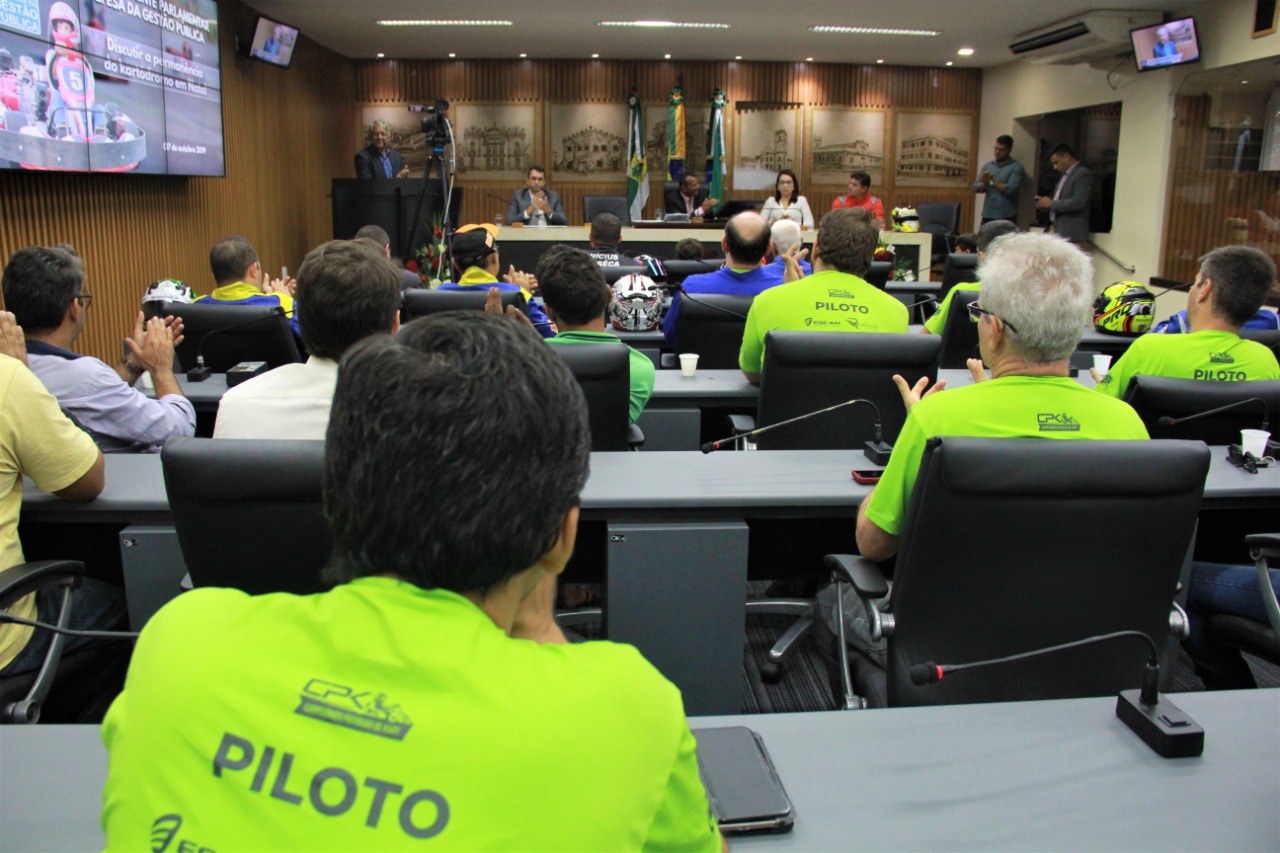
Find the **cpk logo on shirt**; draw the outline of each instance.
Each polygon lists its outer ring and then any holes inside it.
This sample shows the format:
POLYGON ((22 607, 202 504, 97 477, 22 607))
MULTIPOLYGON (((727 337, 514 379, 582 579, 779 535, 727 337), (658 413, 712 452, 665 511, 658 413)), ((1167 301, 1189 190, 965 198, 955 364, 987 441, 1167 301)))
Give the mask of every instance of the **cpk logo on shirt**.
POLYGON ((398 704, 390 704, 385 693, 364 690, 319 679, 311 679, 302 689, 299 706, 295 709, 295 713, 362 732, 401 741, 412 727, 412 720, 398 704))
POLYGON ((1079 422, 1071 416, 1065 413, 1038 413, 1037 418, 1039 432, 1078 432, 1081 428, 1079 422))

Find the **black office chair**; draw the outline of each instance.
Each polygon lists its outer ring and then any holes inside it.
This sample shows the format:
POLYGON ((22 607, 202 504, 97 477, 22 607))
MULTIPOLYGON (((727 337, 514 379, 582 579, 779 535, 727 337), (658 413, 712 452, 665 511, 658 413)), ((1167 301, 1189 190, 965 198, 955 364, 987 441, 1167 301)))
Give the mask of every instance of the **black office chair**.
POLYGON ((331 554, 331 536, 321 508, 325 442, 293 440, 232 441, 197 438, 177 438, 168 440, 161 455, 167 493, 181 549, 193 586, 233 587, 252 594, 275 592, 310 593, 323 589, 321 573, 331 554))
POLYGON ((681 296, 679 313, 676 318, 675 347, 677 353, 697 353, 699 369, 737 369, 746 320, 755 296, 720 294, 697 294, 692 297, 681 296))
POLYGON ((893 270, 893 266, 891 262, 887 261, 873 261, 863 277, 866 281, 882 291, 886 290, 887 284, 893 270))
POLYGON ((620 218, 624 227, 632 224, 631 216, 626 197, 621 196, 583 195, 583 222, 589 225, 594 217, 602 213, 612 213, 620 218))
POLYGON ((185 338, 176 349, 176 355, 182 370, 187 371, 195 367, 199 356, 203 356, 204 362, 213 372, 223 373, 242 361, 267 361, 268 369, 303 360, 288 319, 278 305, 234 305, 205 301, 192 303, 164 302, 160 313, 182 318, 185 338))
MULTIPOLYGON (((472 290, 413 289, 404 292, 402 306, 400 312, 401 322, 405 323, 429 314, 455 310, 483 310, 487 297, 487 288, 479 288, 472 290)), ((503 310, 510 304, 524 312, 526 301, 522 291, 504 291, 500 293, 503 310)))
MULTIPOLYGON (((31 724, 39 722, 66 723, 100 722, 110 702, 122 687, 129 659, 129 647, 121 643, 86 647, 64 654, 65 636, 54 635, 39 670, 14 675, 0 676, 0 724, 31 724)), ((52 587, 59 589, 62 597, 57 626, 68 627, 75 591, 79 588, 85 569, 83 562, 67 560, 41 560, 16 565, 0 572, 0 609, 7 609, 29 594, 52 587)))
POLYGON ((554 346, 555 350, 567 363, 582 389, 588 406, 592 452, 637 450, 644 441, 642 430, 629 422, 630 388, 630 356, 628 347, 611 344, 575 344, 554 346))
POLYGON ((978 300, 981 292, 962 289, 954 294, 940 337, 939 367, 943 369, 965 368, 968 358, 980 357, 978 342, 977 326, 968 315, 968 305, 978 300))
POLYGON ((1211 616, 1207 619, 1207 632, 1215 640, 1280 666, 1280 610, 1267 568, 1269 559, 1280 559, 1280 533, 1248 535, 1245 540, 1258 572, 1260 590, 1267 617, 1266 624, 1245 617, 1222 614, 1211 616))
POLYGON ((956 284, 978 282, 977 274, 978 254, 965 254, 949 253, 947 257, 937 298, 940 303, 956 284))
POLYGON ((1260 343, 1270 348, 1275 355, 1280 359, 1280 330, 1270 329, 1242 329, 1239 333, 1240 337, 1260 343))
POLYGON ((668 278, 662 284, 669 293, 674 291, 687 278, 692 275, 714 272, 723 266, 723 258, 713 258, 704 260, 685 260, 675 259, 662 261, 668 278))
POLYGON ((1198 439, 1212 445, 1240 444, 1240 429, 1260 427, 1263 422, 1280 417, 1280 380, 1221 382, 1142 375, 1131 378, 1123 398, 1138 412, 1152 438, 1198 439), (1220 414, 1179 422, 1183 418, 1237 402, 1240 406, 1220 414), (1245 402, 1257 397, 1260 402, 1245 402))
POLYGON ((601 268, 607 284, 611 286, 624 276, 634 274, 647 274, 647 269, 639 265, 630 263, 614 267, 610 266, 601 268))
POLYGON ((931 264, 935 265, 943 262, 949 250, 949 239, 955 235, 959 222, 961 205, 957 203, 920 203, 915 206, 920 226, 920 232, 932 234, 931 264))
POLYGON ((1185 615, 1173 603, 1180 573, 1191 546, 1209 463, 1209 450, 1198 441, 1069 441, 949 437, 929 438, 906 516, 889 602, 878 610, 874 603, 886 594, 886 583, 875 562, 841 555, 826 558, 841 597, 851 584, 867 608, 873 639, 888 638, 884 667, 861 653, 848 654, 840 619, 838 653, 844 707, 926 705, 1100 696, 1140 686, 1149 650, 1140 640, 1128 638, 1103 642, 1033 660, 958 673, 936 683, 917 685, 910 678, 911 667, 929 662, 956 664, 996 658, 1122 630, 1142 631, 1161 648, 1170 634, 1185 636, 1185 615), (1159 523, 1124 523, 1121 535, 1112 535, 1118 519, 1159 519, 1159 523))

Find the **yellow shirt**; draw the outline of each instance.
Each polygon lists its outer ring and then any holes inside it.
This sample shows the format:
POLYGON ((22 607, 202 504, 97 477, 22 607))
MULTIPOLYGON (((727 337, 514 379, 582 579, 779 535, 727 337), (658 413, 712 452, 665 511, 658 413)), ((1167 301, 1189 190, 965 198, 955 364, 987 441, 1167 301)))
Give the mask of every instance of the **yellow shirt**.
MULTIPOLYGON (((57 401, 23 363, 0 354, 0 571, 21 563, 25 560, 18 536, 18 525, 22 499, 23 474, 30 476, 41 489, 53 492, 69 487, 87 473, 97 461, 98 450, 91 438, 76 426, 62 413, 57 401)), ((6 667, 26 645, 33 628, 0 623, 0 668, 6 667)), ((36 615, 35 593, 17 601, 7 612, 22 618, 33 619, 36 615)))

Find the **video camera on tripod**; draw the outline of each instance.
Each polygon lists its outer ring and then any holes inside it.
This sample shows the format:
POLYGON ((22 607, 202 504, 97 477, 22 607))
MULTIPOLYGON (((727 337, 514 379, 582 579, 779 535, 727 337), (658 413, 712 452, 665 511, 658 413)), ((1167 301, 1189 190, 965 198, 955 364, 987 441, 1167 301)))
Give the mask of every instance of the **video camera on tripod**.
POLYGON ((449 108, 449 102, 440 98, 433 105, 426 107, 419 105, 413 105, 408 108, 412 112, 425 112, 426 114, 421 120, 421 129, 425 136, 428 147, 436 154, 442 154, 446 145, 451 141, 450 131, 448 125, 447 112, 449 108))

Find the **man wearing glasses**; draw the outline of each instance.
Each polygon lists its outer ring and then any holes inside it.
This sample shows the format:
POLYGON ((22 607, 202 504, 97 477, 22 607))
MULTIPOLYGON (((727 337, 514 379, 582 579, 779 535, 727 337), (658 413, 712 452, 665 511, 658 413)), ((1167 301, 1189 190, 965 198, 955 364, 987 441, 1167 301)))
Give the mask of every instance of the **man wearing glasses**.
POLYGON ((976 380, 973 385, 937 394, 944 382, 925 393, 925 378, 912 387, 900 376, 894 377, 909 413, 880 482, 859 507, 856 534, 860 554, 871 560, 884 560, 895 554, 926 441, 931 436, 1030 437, 1057 439, 1144 439, 1149 436, 1136 412, 1128 404, 1092 392, 1068 376, 1069 358, 1081 338, 1092 300, 1092 264, 1086 255, 1059 237, 1040 234, 1012 234, 993 241, 983 266, 982 302, 969 304, 970 315, 977 324, 982 361, 971 359, 968 365, 976 380), (988 381, 982 363, 992 370, 988 381))
POLYGON ((4 269, 2 284, 5 304, 25 330, 29 367, 58 401, 64 412, 93 438, 103 452, 156 452, 169 436, 193 436, 195 431, 195 408, 183 394, 172 368, 174 347, 183 338, 180 319, 156 317, 145 323, 139 311, 132 335, 124 340, 128 354, 114 368, 97 359, 76 353, 71 349, 85 324, 93 296, 86 290, 83 263, 73 248, 65 245, 53 248, 33 246, 15 252, 4 269), (152 376, 156 399, 150 399, 132 387, 144 372, 152 376))

